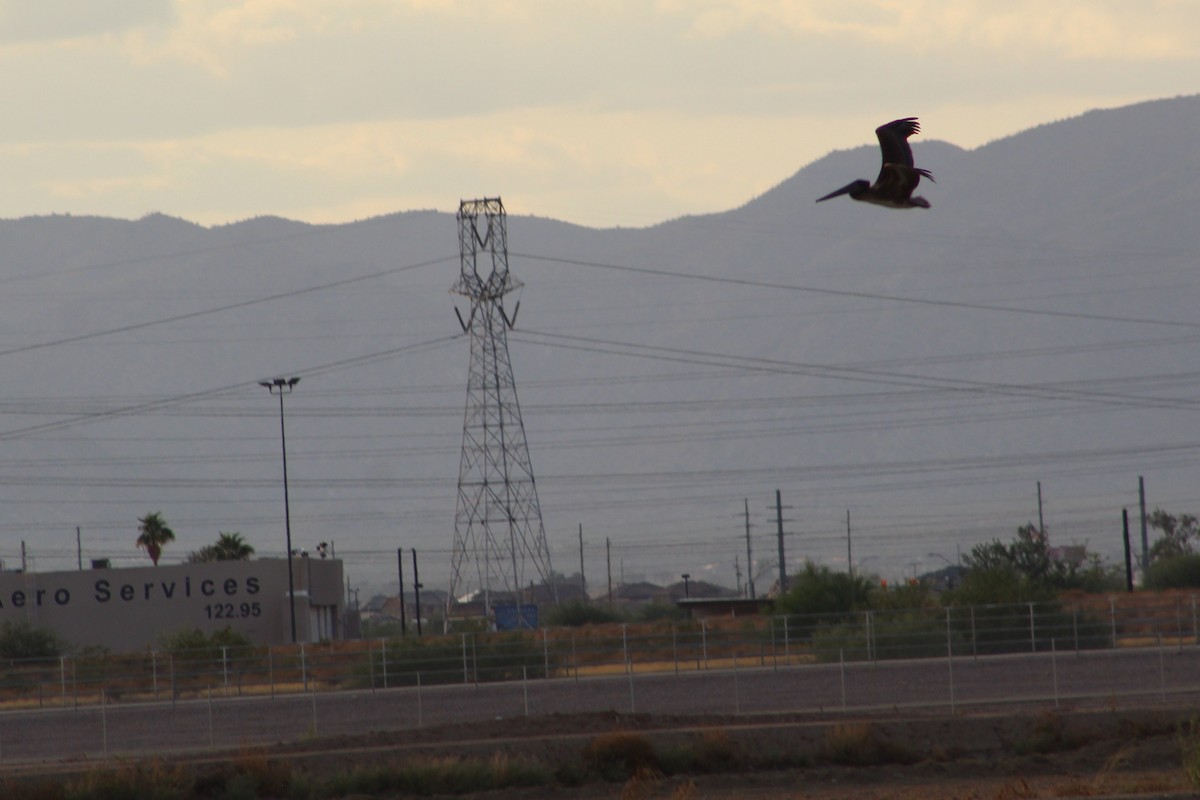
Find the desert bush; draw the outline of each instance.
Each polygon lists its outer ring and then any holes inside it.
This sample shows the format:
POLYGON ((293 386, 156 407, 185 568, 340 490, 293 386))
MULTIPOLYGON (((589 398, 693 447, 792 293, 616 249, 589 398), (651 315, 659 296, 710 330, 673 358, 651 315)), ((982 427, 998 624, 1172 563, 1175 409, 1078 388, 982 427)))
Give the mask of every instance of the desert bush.
POLYGON ((578 600, 573 600, 561 604, 550 609, 546 615, 546 625, 553 627, 580 627, 584 625, 614 623, 621 621, 621 616, 609 608, 600 605, 578 600))
POLYGON ((292 771, 288 763, 271 760, 261 753, 246 753, 213 771, 197 775, 193 782, 193 791, 197 796, 217 800, 256 800, 263 797, 288 797, 292 784, 292 771))
POLYGON ((582 754, 585 765, 594 772, 609 780, 632 776, 640 770, 649 769, 658 771, 661 767, 659 757, 653 745, 645 736, 630 732, 614 732, 595 737, 585 747, 582 754))
POLYGON ((395 793, 420 795, 471 794, 509 788, 543 786, 553 781, 552 771, 539 762, 496 755, 491 760, 446 758, 430 758, 389 765, 364 767, 326 779, 318 790, 322 796, 340 797, 352 794, 374 795, 395 793))
POLYGON ((1187 724, 1181 727, 1178 737, 1184 774, 1191 786, 1200 789, 1200 718, 1193 716, 1187 724))
POLYGON ((64 797, 70 800, 188 800, 194 796, 192 776, 186 767, 155 760, 139 763, 122 765, 114 769, 100 768, 68 780, 64 789, 64 797))
POLYGON ((906 764, 915 762, 917 758, 910 750, 883 737, 874 724, 862 722, 836 723, 828 729, 818 749, 817 758, 822 761, 849 766, 871 766, 891 763, 906 764))

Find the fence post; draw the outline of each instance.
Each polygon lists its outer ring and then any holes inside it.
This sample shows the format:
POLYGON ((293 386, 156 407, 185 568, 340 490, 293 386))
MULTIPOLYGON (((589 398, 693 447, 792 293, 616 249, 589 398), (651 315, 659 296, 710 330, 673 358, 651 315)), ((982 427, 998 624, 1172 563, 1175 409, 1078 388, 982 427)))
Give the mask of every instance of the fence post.
POLYGON ((522 683, 524 707, 524 715, 527 719, 529 716, 529 700, 528 683, 527 666, 522 665, 522 683))
POLYGON ((707 638, 707 633, 706 620, 701 619, 702 645, 702 650, 704 669, 708 669, 707 638))
POLYGON ((789 617, 785 615, 783 618, 785 667, 790 665, 789 640, 789 617))
MULTIPOLYGON (((368 659, 370 684, 373 694, 376 689, 375 671, 374 668, 373 647, 372 640, 367 639, 368 649, 368 659)), ((383 645, 386 649, 386 644, 383 645)))
POLYGON ((1160 674, 1160 700, 1165 703, 1166 699, 1165 682, 1165 664, 1161 632, 1158 636, 1158 647, 1160 674))
POLYGON ((174 706, 176 702, 178 694, 175 675, 173 654, 169 654, 169 671, 172 699, 172 705, 174 706))
POLYGON ((270 696, 273 700, 275 696, 275 687, 273 667, 273 647, 268 646, 267 650, 268 660, 268 677, 270 689, 270 696))
POLYGON ((382 682, 383 688, 385 689, 389 688, 389 680, 387 658, 387 638, 381 638, 381 660, 382 682))
POLYGON ((1183 640, 1183 634, 1182 609, 1181 598, 1176 598, 1176 614, 1177 632, 1176 630, 1178 652, 1182 652, 1183 640))
POLYGON ((738 668, 736 644, 733 655, 733 674, 734 688, 735 714, 740 714, 740 692, 738 668))
POLYGON ((1073 634, 1074 644, 1074 650, 1077 656, 1079 652, 1078 619, 1078 606, 1073 604, 1072 609, 1073 634))
POLYGON ((305 643, 301 641, 300 646, 301 665, 302 673, 302 688, 306 693, 308 690, 308 683, 307 664, 305 643))
POLYGON ((970 606, 971 637, 973 658, 977 660, 978 656, 977 647, 977 638, 975 614, 975 610, 974 606, 970 606))
POLYGON ((469 683, 469 674, 467 652, 467 633, 461 634, 463 670, 463 680, 464 684, 469 683))
POLYGON ((952 640, 951 619, 951 608, 947 605, 946 610, 947 655, 948 679, 949 684, 950 704, 952 716, 956 711, 956 704, 953 665, 952 640))
POLYGON ((221 646, 222 658, 223 684, 223 690, 226 697, 228 697, 229 690, 228 669, 228 661, 227 646, 221 646))
POLYGON ((627 640, 627 625, 623 622, 621 626, 622 635, 623 657, 623 662, 627 673, 630 672, 630 663, 627 640))
POLYGON ((845 712, 847 707, 846 694, 845 666, 844 655, 844 649, 839 648, 839 665, 840 681, 841 699, 842 711, 845 712))
POLYGON ((679 663, 677 645, 677 635, 676 626, 673 621, 671 624, 672 648, 673 653, 674 671, 675 676, 678 676, 679 672, 679 663))
POLYGON ((632 668, 627 670, 630 702, 630 713, 632 714, 636 713, 636 706, 634 688, 634 681, 632 668))
POLYGON ((66 679, 65 668, 66 656, 60 656, 60 667, 61 689, 62 704, 65 709, 67 704, 66 691, 66 679))
POLYGON ((1028 603, 1029 613, 1029 624, 1031 643, 1031 652, 1036 652, 1035 620, 1034 611, 1034 603, 1028 603))
POLYGON ((1117 646, 1117 630, 1115 604, 1115 598, 1110 597, 1110 619, 1111 641, 1111 648, 1115 649, 1117 646))
POLYGON ((1197 603, 1196 596, 1194 593, 1191 597, 1192 615, 1192 625, 1193 645, 1200 644, 1200 637, 1197 622, 1197 603))
POLYGON ((770 638, 772 653, 773 667, 774 671, 778 671, 778 663, 776 647, 775 632, 775 617, 773 616, 769 618, 770 624, 770 638))
POLYGON ((543 644, 544 666, 544 679, 548 680, 550 676, 548 648, 548 629, 543 628, 543 644))
POLYGON ((571 631, 571 643, 572 663, 574 670, 575 683, 579 683, 579 665, 577 653, 576 638, 576 634, 574 628, 571 631))
POLYGON ((103 754, 106 760, 108 756, 108 738, 106 708, 106 702, 107 688, 105 684, 102 684, 100 690, 101 715, 102 725, 102 743, 103 754))
POLYGON ((158 699, 157 661, 156 656, 157 655, 156 651, 151 650, 152 662, 153 690, 153 697, 157 702, 158 699))
POLYGON ((1051 642, 1053 692, 1055 708, 1059 708, 1059 696, 1057 672, 1057 662, 1056 639, 1052 637, 1051 642))

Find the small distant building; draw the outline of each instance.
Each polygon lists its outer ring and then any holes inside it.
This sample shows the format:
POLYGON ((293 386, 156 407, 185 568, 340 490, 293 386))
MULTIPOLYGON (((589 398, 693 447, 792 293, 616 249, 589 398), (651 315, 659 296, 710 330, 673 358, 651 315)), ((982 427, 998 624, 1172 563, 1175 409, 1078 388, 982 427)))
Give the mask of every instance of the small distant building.
MULTIPOLYGON (((282 558, 192 563, 116 569, 102 568, 81 571, 0 573, 0 622, 26 622, 51 629, 70 647, 98 646, 119 652, 151 647, 163 636, 189 626, 211 633, 228 627, 261 645, 291 643, 291 615, 288 608, 288 561, 282 558)), ((339 559, 293 558, 296 642, 344 639, 343 565, 339 559)))
POLYGON ((760 615, 766 607, 770 606, 772 601, 766 598, 724 597, 710 597, 708 598, 688 598, 676 599, 675 604, 687 614, 689 619, 707 619, 717 617, 743 617, 760 615))

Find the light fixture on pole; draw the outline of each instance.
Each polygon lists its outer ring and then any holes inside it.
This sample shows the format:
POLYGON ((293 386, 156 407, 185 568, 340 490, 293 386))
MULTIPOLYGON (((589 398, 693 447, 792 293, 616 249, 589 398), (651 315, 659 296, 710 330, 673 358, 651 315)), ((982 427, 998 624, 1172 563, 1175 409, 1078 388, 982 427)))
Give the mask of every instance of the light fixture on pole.
POLYGON ((690 599, 690 594, 689 580, 691 576, 689 573, 683 573, 681 577, 684 583, 685 595, 685 599, 690 599))
POLYGON ((300 380, 299 376, 288 378, 277 378, 267 381, 259 381, 260 385, 267 388, 272 395, 278 395, 280 408, 280 420, 285 510, 285 525, 288 574, 290 631, 292 643, 296 643, 297 637, 294 600, 294 581, 292 560, 293 552, 290 527, 290 509, 288 489, 286 440, 284 417, 284 395, 290 394, 300 380))

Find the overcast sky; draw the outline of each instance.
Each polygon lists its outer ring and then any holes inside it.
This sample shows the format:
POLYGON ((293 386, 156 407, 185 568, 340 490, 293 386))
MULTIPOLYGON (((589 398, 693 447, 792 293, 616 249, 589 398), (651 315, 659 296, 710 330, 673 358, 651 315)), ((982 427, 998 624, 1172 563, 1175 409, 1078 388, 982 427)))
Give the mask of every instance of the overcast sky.
POLYGON ((735 208, 831 150, 872 142, 874 126, 900 116, 919 115, 925 136, 969 147, 1085 111, 1200 91, 1200 2, 1188 0, 394 0, 0 0, 0 172, 4 177, 0 218, 64 212, 135 219, 157 211, 211 226, 265 214, 315 222, 340 222, 411 209, 455 210, 460 198, 501 195, 510 213, 533 214, 602 227, 648 225, 682 215, 735 208))

